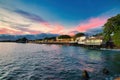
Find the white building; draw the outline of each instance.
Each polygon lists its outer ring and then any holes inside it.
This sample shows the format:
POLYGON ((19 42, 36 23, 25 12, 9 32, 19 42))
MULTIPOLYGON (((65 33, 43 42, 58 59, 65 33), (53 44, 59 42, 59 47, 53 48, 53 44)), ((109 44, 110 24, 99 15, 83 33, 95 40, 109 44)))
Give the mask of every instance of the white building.
POLYGON ((78 44, 87 45, 101 45, 103 42, 103 37, 102 36, 92 37, 94 36, 90 37, 83 36, 76 38, 75 42, 76 41, 78 44))
POLYGON ((88 37, 84 36, 83 36, 76 38, 76 40, 75 41, 79 44, 85 44, 85 39, 88 37))
POLYGON ((85 45, 101 45, 103 42, 103 37, 99 36, 101 37, 89 37, 89 38, 85 40, 85 45))

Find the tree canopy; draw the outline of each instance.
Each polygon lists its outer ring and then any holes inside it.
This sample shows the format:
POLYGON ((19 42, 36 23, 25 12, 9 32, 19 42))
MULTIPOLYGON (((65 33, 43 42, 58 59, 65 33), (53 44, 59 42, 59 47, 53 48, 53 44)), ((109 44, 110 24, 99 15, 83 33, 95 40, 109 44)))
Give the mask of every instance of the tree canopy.
POLYGON ((17 42, 26 43, 24 42, 28 41, 28 39, 24 37, 22 38, 21 38, 15 41, 17 42))
POLYGON ((106 24, 104 26, 104 40, 106 41, 110 41, 112 38, 112 40, 116 46, 120 47, 120 14, 116 15, 118 16, 111 17, 110 20, 109 18, 106 24))
POLYGON ((57 37, 60 39, 65 39, 72 38, 68 35, 61 35, 57 37))
POLYGON ((75 34, 74 38, 75 36, 75 38, 83 36, 85 36, 85 34, 83 33, 78 33, 76 34, 75 34))
POLYGON ((44 40, 56 40, 56 37, 45 37, 44 40))
POLYGON ((103 35, 102 31, 101 33, 98 33, 92 36, 102 36, 103 35))

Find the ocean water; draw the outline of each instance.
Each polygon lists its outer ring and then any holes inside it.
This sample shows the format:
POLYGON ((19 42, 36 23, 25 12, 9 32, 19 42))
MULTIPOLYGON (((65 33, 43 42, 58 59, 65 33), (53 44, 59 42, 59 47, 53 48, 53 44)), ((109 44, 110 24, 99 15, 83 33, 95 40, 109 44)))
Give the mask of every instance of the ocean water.
POLYGON ((56 45, 36 44, 31 44, 13 43, 0 43, 0 80, 81 80, 82 71, 85 70, 87 70, 90 77, 90 79, 88 80, 115 80, 113 79, 117 76, 120 76, 120 52, 118 51, 112 51, 92 50, 80 47, 64 45, 56 45), (109 74, 107 75, 103 74, 102 70, 105 68, 109 70, 109 74))

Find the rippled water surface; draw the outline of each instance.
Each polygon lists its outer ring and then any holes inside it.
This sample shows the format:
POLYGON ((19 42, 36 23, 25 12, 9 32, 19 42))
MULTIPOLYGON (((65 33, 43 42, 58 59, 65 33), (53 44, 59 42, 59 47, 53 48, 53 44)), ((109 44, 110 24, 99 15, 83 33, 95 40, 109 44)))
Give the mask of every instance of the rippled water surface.
POLYGON ((119 76, 120 74, 120 52, 114 51, 108 51, 92 50, 84 48, 74 46, 58 45, 48 45, 34 44, 30 44, 12 43, 0 43, 0 80, 79 80, 81 79, 81 75, 83 70, 87 70, 89 74, 90 78, 90 80, 111 80, 114 78, 112 77, 119 76), (110 74, 108 75, 104 75, 102 72, 103 67, 104 68, 107 68, 110 72, 110 74))

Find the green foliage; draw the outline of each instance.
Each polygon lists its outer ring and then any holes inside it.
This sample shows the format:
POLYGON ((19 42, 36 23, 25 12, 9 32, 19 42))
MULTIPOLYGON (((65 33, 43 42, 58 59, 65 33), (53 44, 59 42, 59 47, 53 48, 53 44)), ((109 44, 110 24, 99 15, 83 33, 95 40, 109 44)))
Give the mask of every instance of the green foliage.
POLYGON ((56 40, 56 37, 48 37, 50 38, 46 37, 45 36, 44 40, 56 40))
POLYGON ((111 34, 113 34, 112 39, 114 43, 116 46, 120 46, 120 14, 116 15, 118 16, 111 17, 110 20, 109 18, 106 24, 104 26, 104 31, 103 29, 104 36, 104 40, 107 41, 111 40, 111 34))
POLYGON ((16 40, 16 42, 20 42, 23 43, 27 41, 28 41, 28 39, 24 37, 23 38, 16 40))
POLYGON ((100 33, 93 35, 94 36, 102 36, 103 34, 104 33, 100 33))
POLYGON ((104 41, 107 41, 105 42, 110 41, 111 38, 110 35, 106 35, 108 34, 104 35, 104 41))
POLYGON ((68 35, 61 35, 57 37, 60 39, 65 39, 72 38, 68 35))
POLYGON ((112 38, 114 43, 117 47, 120 47, 120 31, 115 33, 114 34, 112 38))
POLYGON ((83 33, 78 33, 73 37, 77 38, 78 37, 85 36, 85 34, 83 33))

